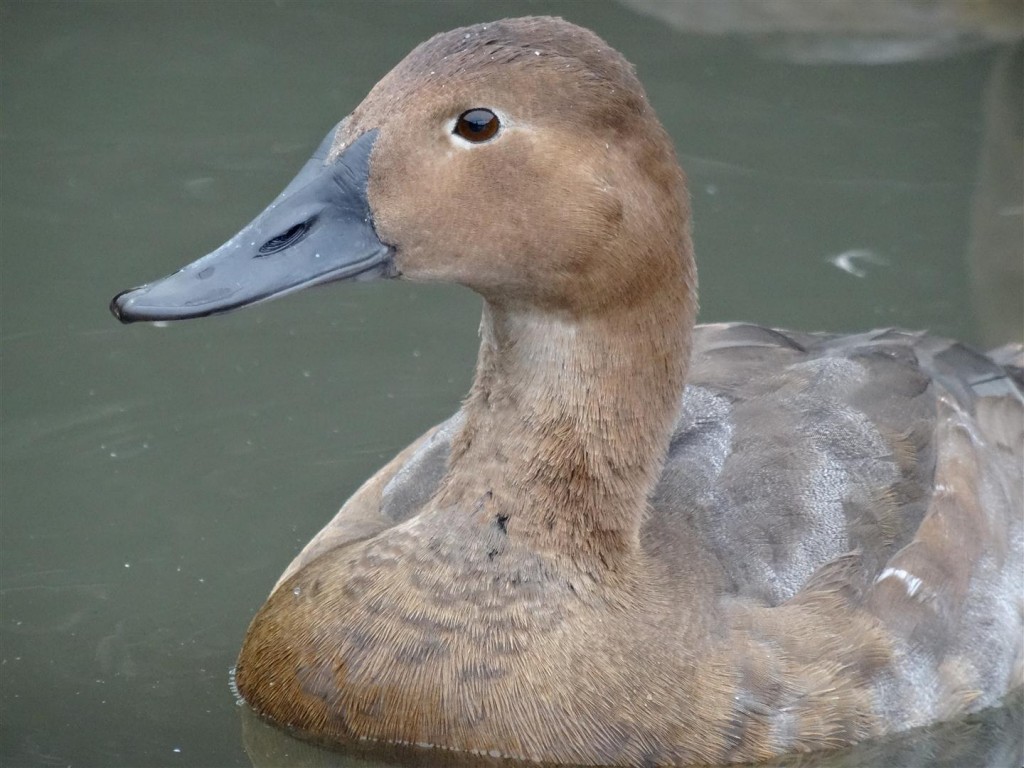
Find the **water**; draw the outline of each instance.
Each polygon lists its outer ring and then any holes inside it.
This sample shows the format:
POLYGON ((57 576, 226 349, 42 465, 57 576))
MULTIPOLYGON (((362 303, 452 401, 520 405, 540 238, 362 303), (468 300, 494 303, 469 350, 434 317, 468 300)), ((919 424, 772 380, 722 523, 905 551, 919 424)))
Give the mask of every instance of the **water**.
MULTIPOLYGON (((105 307, 116 291, 159 276, 221 244, 277 194, 327 131, 414 43, 458 24, 523 13, 557 13, 595 29, 634 62, 691 175, 704 321, 742 319, 807 329, 924 328, 990 347, 1021 334, 1020 46, 999 18, 958 19, 967 32, 916 42, 903 34, 850 36, 832 27, 754 37, 700 32, 742 21, 672 16, 673 5, 633 0, 615 3, 383 3, 4 3, 0 8, 0 337, 2 436, 0 447, 0 763, 35 766, 246 765, 336 761, 243 717, 228 688, 228 673, 249 620, 288 561, 368 474, 430 425, 452 413, 469 383, 480 302, 466 290, 395 283, 323 288, 232 315, 162 328, 118 326, 105 307)), ((1019 747, 1003 710, 984 743, 1012 761, 1019 747)))

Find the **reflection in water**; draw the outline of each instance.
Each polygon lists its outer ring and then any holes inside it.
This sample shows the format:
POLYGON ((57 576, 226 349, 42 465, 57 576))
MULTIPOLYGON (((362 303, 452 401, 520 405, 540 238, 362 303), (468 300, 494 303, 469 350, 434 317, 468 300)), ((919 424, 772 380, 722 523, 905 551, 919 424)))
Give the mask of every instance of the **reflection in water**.
MULTIPOLYGON (((1024 761, 1024 690, 1018 690, 1000 707, 980 712, 958 721, 915 730, 892 738, 833 753, 815 753, 795 756, 763 764, 767 768, 890 768, 1018 768, 1024 761)), ((519 763, 431 750, 384 747, 372 748, 360 747, 345 753, 334 752, 296 739, 262 721, 246 706, 240 708, 245 749, 256 768, 361 768, 365 766, 450 766, 462 768, 508 768, 519 763)))
POLYGON ((704 35, 744 35, 755 39, 760 50, 766 55, 798 63, 890 64, 944 58, 1000 43, 1012 43, 1020 39, 1024 22, 1018 0, 920 0, 916 2, 894 2, 890 0, 862 0, 855 4, 838 0, 617 0, 624 5, 654 17, 682 31, 704 35))
POLYGON ((982 338, 991 345, 1021 339, 1024 332, 1024 264, 1021 251, 1024 226, 1024 114, 1018 105, 1024 88, 1024 45, 1001 50, 995 59, 985 90, 983 102, 984 121, 976 189, 973 196, 971 223, 970 268, 972 294, 978 307, 982 338))
MULTIPOLYGON (((946 59, 971 51, 999 48, 992 60, 981 106, 984 129, 980 140, 978 172, 973 194, 969 255, 971 288, 977 307, 981 339, 987 348, 1024 339, 1024 121, 1022 93, 1024 19, 1019 0, 930 0, 914 3, 868 0, 856 4, 819 0, 617 0, 689 34, 747 36, 762 56, 808 65, 878 65, 946 59)), ((852 262, 858 258, 883 267, 889 260, 867 249, 854 249, 830 258, 831 263, 855 277, 865 277, 866 271, 852 262)))

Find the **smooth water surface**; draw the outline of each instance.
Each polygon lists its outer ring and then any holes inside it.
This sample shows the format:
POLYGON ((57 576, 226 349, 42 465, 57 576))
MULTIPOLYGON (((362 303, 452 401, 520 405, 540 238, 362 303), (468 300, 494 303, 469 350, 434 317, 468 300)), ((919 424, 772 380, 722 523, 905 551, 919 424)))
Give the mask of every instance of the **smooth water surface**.
MULTIPOLYGON (((634 61, 690 175, 705 322, 736 319, 808 329, 926 328, 988 347, 1021 336, 1021 53, 1019 31, 998 14, 1000 2, 975 4, 985 12, 946 15, 919 36, 903 18, 774 20, 744 17, 742 3, 623 2, 593 3, 4 2, 0 7, 0 345, 2 426, 0 504, 0 764, 36 766, 251 765, 277 763, 328 760, 243 717, 228 688, 228 676, 247 623, 288 561, 366 477, 412 439, 455 409, 471 378, 480 301, 464 289, 398 283, 326 287, 226 316, 165 327, 118 325, 106 308, 116 291, 162 276, 222 243, 274 197, 325 134, 417 42, 456 25, 522 13, 557 13, 595 30, 634 61)), ((1018 760, 1019 742, 998 726, 994 763, 1018 760)))

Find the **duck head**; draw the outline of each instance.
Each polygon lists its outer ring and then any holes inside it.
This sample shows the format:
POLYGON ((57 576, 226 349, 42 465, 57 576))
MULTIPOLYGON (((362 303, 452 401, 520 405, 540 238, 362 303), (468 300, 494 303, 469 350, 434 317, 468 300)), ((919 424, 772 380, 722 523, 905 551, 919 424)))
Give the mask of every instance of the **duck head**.
POLYGON ((627 60, 591 32, 554 18, 524 18, 481 24, 440 34, 420 45, 375 86, 363 102, 329 133, 299 174, 264 212, 222 247, 164 279, 118 294, 110 307, 122 322, 181 319, 219 313, 318 284, 392 277, 463 284, 481 293, 492 305, 585 313, 612 305, 632 302, 660 283, 694 283, 684 179, 668 140, 627 60))

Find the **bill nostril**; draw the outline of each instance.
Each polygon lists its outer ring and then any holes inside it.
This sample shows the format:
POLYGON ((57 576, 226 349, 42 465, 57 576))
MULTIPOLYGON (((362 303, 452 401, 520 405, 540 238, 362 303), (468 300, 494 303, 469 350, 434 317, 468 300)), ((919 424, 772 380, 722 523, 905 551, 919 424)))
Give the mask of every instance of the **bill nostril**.
POLYGON ((284 232, 272 238, 264 243, 259 249, 255 257, 257 258, 278 252, 302 240, 310 230, 315 221, 315 217, 293 226, 284 232))

